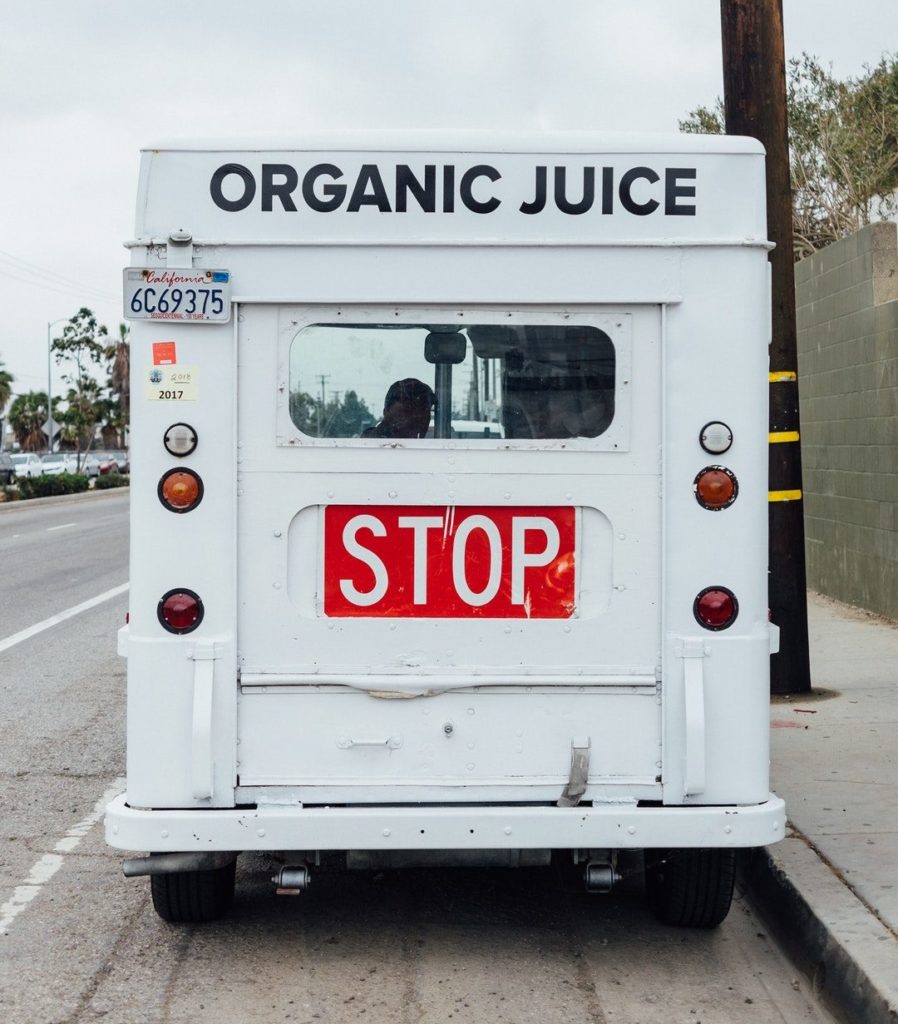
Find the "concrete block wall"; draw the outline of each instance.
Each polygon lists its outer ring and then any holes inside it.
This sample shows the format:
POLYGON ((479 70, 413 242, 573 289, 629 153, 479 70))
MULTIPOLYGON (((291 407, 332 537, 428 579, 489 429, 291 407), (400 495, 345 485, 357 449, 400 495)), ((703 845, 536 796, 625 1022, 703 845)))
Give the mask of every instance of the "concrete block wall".
POLYGON ((895 224, 878 222, 796 264, 799 388, 808 586, 840 600, 898 619, 898 229, 895 224))

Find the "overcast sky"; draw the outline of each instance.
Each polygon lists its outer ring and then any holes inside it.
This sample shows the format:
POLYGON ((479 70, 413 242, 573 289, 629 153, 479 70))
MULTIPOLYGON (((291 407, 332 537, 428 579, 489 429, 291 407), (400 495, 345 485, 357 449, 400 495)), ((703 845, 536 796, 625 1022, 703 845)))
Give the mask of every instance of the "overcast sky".
MULTIPOLYGON (((381 0, 193 0, 189 3, 140 4, 114 0, 32 0, 4 5, 0 29, 0 359, 15 376, 14 391, 46 390, 48 322, 69 317, 86 304, 115 335, 122 319, 120 293, 125 241, 133 236, 139 148, 160 139, 239 136, 251 133, 353 128, 621 129, 671 131, 688 111, 721 95, 719 0, 381 0)), ((898 47, 898 1, 854 0, 849 4, 828 4, 815 0, 783 0, 787 56, 814 53, 845 78, 898 47)))

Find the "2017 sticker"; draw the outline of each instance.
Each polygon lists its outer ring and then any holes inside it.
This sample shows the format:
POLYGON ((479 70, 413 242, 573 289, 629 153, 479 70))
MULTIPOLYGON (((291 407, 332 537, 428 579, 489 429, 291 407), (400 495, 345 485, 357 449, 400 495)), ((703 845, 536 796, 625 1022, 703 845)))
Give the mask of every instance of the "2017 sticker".
POLYGON ((173 365, 155 365, 147 369, 145 379, 145 398, 151 401, 196 401, 198 368, 173 365))

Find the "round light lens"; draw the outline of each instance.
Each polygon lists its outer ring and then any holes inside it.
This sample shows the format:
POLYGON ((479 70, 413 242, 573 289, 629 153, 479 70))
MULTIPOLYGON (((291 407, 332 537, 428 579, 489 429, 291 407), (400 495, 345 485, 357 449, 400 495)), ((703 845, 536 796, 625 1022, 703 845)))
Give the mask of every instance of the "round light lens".
POLYGON ((734 594, 726 588, 717 586, 707 588, 700 592, 695 599, 693 609, 696 620, 705 628, 714 631, 722 630, 730 626, 736 619, 738 612, 738 603, 734 594))
POLYGON ((167 631, 178 634, 185 634, 193 631, 201 624, 204 614, 204 607, 201 599, 195 592, 185 589, 170 590, 160 599, 157 609, 157 615, 160 623, 167 631))
POLYGON ((726 468, 721 466, 713 466, 704 468, 696 477, 692 486, 697 500, 703 508, 716 511, 726 508, 734 502, 738 493, 738 483, 734 474, 726 468))
POLYGON ((732 431, 725 423, 718 421, 713 421, 706 424, 700 431, 700 444, 705 451, 711 454, 721 454, 729 450, 733 441, 732 431))
POLYGON ((164 506, 171 511, 177 513, 189 512, 197 506, 202 499, 204 490, 202 481, 198 474, 191 470, 183 469, 169 470, 160 480, 157 490, 158 497, 164 506))
POLYGON ((189 424, 179 422, 172 425, 166 430, 163 441, 165 449, 172 455, 179 457, 183 457, 192 453, 197 448, 198 438, 196 432, 189 424))

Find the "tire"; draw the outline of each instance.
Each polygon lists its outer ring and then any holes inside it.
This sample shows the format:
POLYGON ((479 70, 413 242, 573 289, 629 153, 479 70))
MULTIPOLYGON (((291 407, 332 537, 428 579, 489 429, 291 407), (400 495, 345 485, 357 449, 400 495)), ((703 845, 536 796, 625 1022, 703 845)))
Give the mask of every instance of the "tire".
POLYGON ((225 914, 231 906, 234 897, 236 860, 225 866, 208 870, 178 872, 151 876, 151 892, 154 909, 163 920, 174 924, 202 923, 216 920, 225 914))
POLYGON ((715 928, 727 917, 732 901, 735 877, 736 851, 731 849, 674 849, 646 851, 646 891, 651 908, 662 923, 676 927, 715 928))

